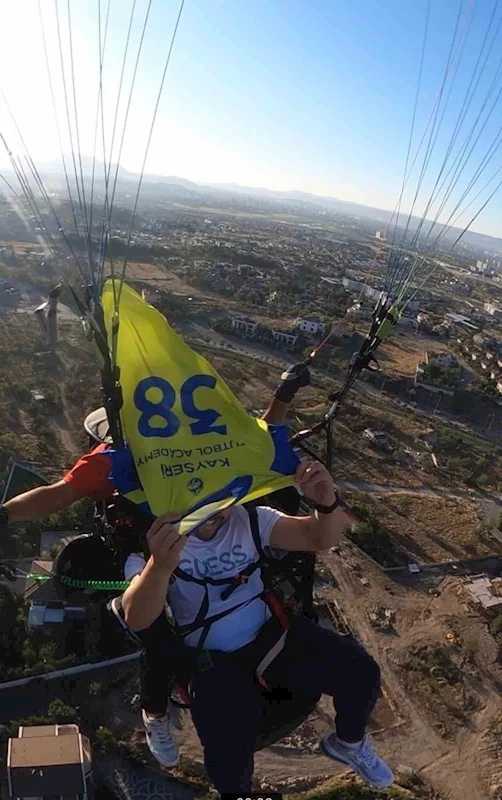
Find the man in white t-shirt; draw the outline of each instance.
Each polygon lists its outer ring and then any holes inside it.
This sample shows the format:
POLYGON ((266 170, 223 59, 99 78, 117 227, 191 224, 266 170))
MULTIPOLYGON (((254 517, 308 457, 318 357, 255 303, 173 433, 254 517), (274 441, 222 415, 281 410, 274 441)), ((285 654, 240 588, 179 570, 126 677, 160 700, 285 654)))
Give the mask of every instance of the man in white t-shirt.
MULTIPOLYGON (((194 670, 190 703, 192 717, 204 749, 206 769, 219 793, 250 791, 254 764, 254 747, 262 716, 261 698, 256 683, 243 668, 239 654, 247 653, 273 620, 262 594, 264 588, 260 569, 256 567, 257 551, 247 510, 238 506, 221 513, 197 529, 189 538, 180 536, 169 515, 154 522, 147 535, 150 556, 147 561, 135 553, 125 562, 126 577, 132 581, 122 600, 126 623, 135 631, 147 630, 162 613, 167 598, 176 623, 190 650, 223 656, 210 660, 211 668, 194 670)), ((354 639, 325 630, 306 619, 297 619, 288 631, 283 649, 261 677, 284 689, 321 692, 332 696, 337 714, 335 732, 324 738, 320 746, 326 756, 348 764, 375 788, 388 786, 394 781, 390 768, 377 756, 364 732, 379 691, 381 675, 377 664, 354 639)), ((321 463, 309 461, 301 463, 296 474, 297 484, 316 509, 310 517, 291 517, 267 507, 257 509, 260 545, 288 551, 323 551, 339 543, 346 527, 354 520, 338 502, 330 474, 321 463)))

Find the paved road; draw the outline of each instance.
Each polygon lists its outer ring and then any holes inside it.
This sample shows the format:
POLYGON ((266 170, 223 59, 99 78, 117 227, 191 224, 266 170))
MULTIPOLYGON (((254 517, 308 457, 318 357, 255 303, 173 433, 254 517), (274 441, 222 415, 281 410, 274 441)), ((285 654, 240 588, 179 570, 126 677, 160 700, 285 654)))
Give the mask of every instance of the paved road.
POLYGON ((243 354, 255 359, 270 361, 279 361, 285 364, 295 364, 299 357, 281 350, 273 351, 259 344, 220 334, 204 324, 196 323, 189 323, 180 326, 182 331, 185 335, 198 336, 203 339, 209 339, 212 346, 219 347, 226 351, 231 348, 238 354, 243 354))

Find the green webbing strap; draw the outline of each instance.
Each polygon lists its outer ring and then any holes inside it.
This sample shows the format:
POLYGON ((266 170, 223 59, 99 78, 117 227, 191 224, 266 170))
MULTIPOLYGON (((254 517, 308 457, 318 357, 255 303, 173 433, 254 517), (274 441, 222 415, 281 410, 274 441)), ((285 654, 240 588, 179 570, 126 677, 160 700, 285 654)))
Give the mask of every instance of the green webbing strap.
MULTIPOLYGON (((130 582, 126 581, 79 580, 68 576, 60 576, 59 579, 63 585, 72 588, 85 589, 89 588, 102 591, 115 590, 122 591, 128 588, 130 582)), ((45 582, 53 579, 57 576, 51 575, 44 575, 36 573, 31 573, 25 576, 18 576, 41 582, 45 582)))

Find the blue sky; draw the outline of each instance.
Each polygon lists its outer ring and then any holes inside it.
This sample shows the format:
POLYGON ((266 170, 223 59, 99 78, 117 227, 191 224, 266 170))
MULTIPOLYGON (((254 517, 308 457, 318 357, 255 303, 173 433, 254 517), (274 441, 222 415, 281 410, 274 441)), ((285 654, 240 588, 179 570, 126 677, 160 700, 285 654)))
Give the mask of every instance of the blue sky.
MULTIPOLYGON (((428 0, 187 0, 168 75, 147 165, 148 171, 208 182, 231 182, 277 189, 299 189, 392 209, 399 195, 410 131, 428 0)), ((421 212, 436 177, 478 57, 495 0, 432 0, 414 147, 415 152, 439 93, 460 4, 459 42, 449 79, 455 78, 432 159, 416 209, 421 212)), ((57 145, 44 62, 36 0, 17 0, 0 8, 0 28, 7 32, 0 62, 2 85, 35 159, 57 157, 57 145)), ((133 172, 140 169, 155 97, 178 6, 173 0, 153 0, 122 156, 122 164, 133 172)), ((71 7, 79 128, 82 150, 92 154, 98 81, 97 0, 73 0, 71 7)), ((120 68, 132 0, 112 0, 104 67, 105 137, 109 147, 120 68)), ((502 53, 501 28, 452 154, 458 151, 478 113, 502 53)), ((50 0, 41 0, 57 103, 64 122, 63 87, 60 79, 54 11, 50 0)), ((472 228, 502 236, 502 197, 500 193, 472 228)), ((502 117, 498 104, 472 155, 466 182, 483 156, 502 117)), ((125 72, 129 79, 147 1, 137 0, 130 61, 125 72)), ((65 65, 69 65, 66 4, 59 2, 65 65)), ((423 159, 418 157, 403 204, 409 209, 423 159)), ((502 161, 501 151, 485 172, 487 180, 502 161)), ((464 184, 460 182, 451 199, 452 208, 464 184)), ((497 11, 491 31, 495 34, 502 10, 497 11)), ((118 128, 124 119, 125 103, 123 97, 118 128)), ((108 0, 100 0, 104 17, 108 0)), ((472 214, 481 205, 481 198, 471 208, 472 214)), ((8 126, 3 108, 0 120, 8 126)), ((62 131, 66 149, 68 131, 62 131)))

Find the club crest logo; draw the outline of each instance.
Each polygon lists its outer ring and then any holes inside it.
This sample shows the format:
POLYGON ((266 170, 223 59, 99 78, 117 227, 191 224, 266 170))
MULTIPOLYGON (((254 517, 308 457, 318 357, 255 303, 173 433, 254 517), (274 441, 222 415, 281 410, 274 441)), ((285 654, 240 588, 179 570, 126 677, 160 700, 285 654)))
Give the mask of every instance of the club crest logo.
POLYGON ((197 495, 202 491, 203 487, 203 481, 199 478, 193 478, 188 481, 187 486, 188 489, 192 494, 197 495))

